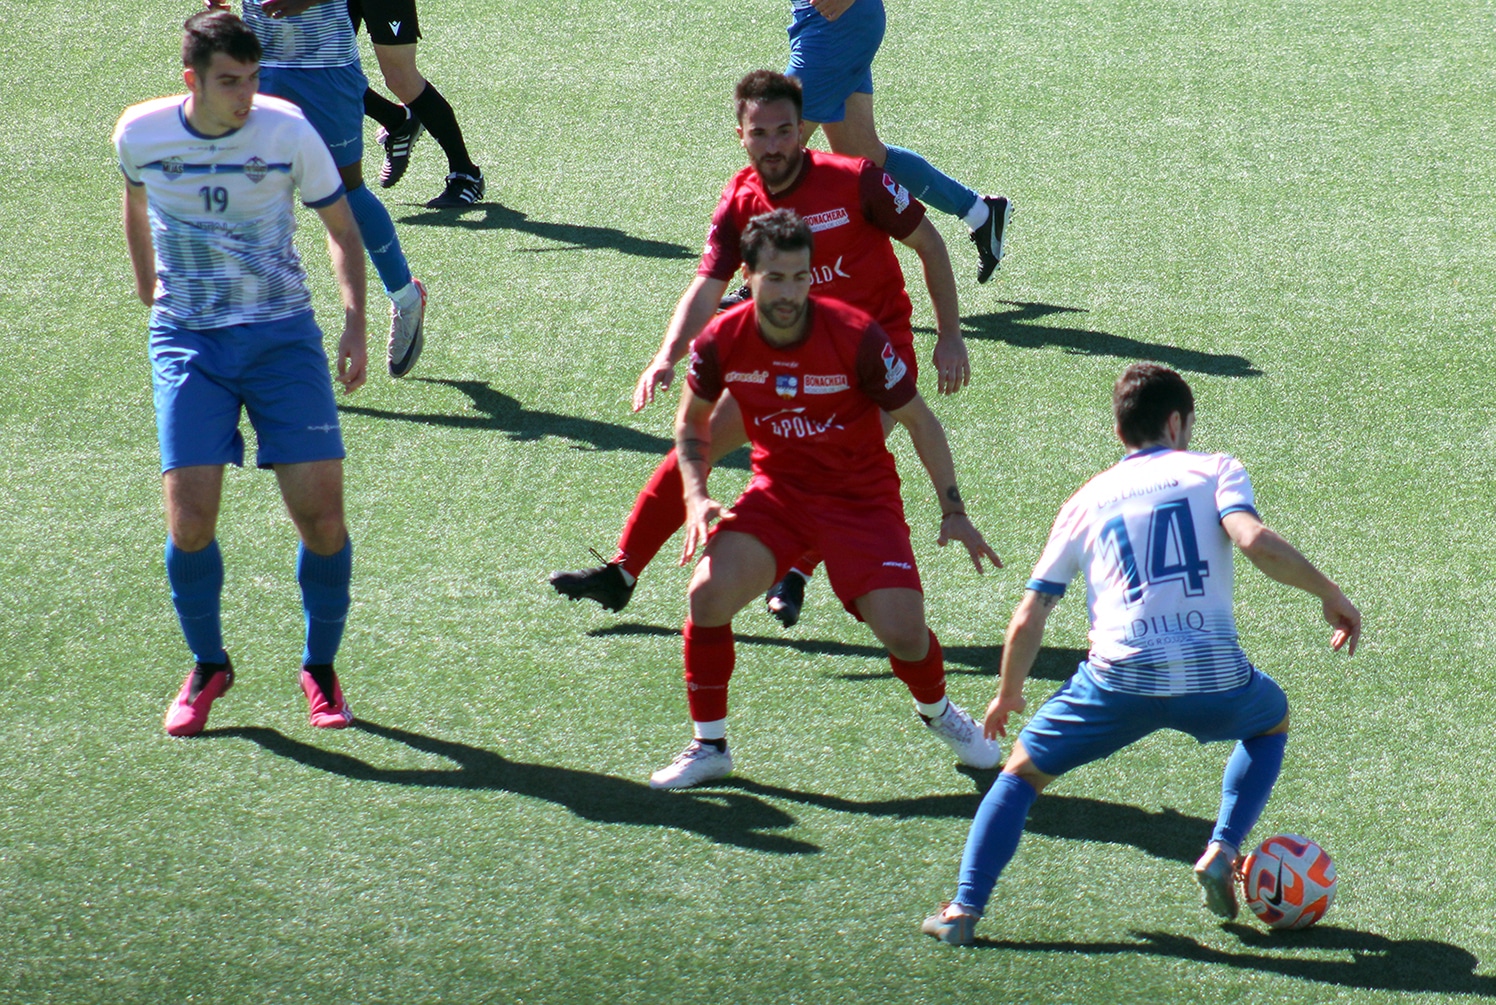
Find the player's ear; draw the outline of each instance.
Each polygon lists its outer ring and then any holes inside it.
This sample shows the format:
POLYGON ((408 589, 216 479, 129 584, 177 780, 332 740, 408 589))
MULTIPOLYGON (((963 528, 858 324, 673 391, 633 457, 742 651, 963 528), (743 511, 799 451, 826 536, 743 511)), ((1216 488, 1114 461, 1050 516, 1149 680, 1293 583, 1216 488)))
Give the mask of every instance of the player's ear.
POLYGON ((196 93, 198 90, 198 76, 196 71, 192 66, 183 67, 183 80, 190 93, 196 93))

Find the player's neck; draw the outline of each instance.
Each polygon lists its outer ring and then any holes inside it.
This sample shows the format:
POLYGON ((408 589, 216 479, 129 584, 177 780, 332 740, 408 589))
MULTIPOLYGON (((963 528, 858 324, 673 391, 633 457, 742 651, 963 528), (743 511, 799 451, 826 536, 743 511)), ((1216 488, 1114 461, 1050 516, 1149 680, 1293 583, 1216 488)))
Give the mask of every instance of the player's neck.
POLYGON ((757 320, 759 332, 764 341, 775 348, 783 348, 796 344, 804 339, 809 323, 809 314, 808 310, 801 315, 797 323, 789 327, 781 327, 765 321, 762 315, 757 315, 757 320))
POLYGON ((200 111, 193 95, 189 93, 183 107, 183 117, 193 132, 199 136, 208 139, 215 139, 236 131, 237 126, 208 122, 200 111))

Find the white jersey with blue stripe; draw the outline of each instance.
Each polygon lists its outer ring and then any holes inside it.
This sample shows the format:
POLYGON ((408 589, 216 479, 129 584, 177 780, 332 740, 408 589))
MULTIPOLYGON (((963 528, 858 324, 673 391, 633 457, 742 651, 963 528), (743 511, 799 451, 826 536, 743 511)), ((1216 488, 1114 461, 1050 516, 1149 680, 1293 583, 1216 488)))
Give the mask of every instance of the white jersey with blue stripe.
POLYGON ((259 0, 244 0, 243 19, 260 41, 263 50, 261 66, 280 68, 325 68, 359 64, 359 51, 347 4, 341 0, 332 0, 315 4, 299 14, 273 19, 263 12, 259 0))
POLYGON ((330 205, 345 193, 325 143, 294 104, 274 97, 257 95, 244 125, 225 135, 206 138, 192 129, 185 116, 185 96, 161 98, 130 107, 121 117, 113 134, 121 170, 130 185, 145 186, 157 274, 154 319, 197 330, 274 320, 303 312, 312 307, 304 271, 292 240, 296 227, 293 198, 297 189, 311 209, 330 205))
POLYGON ((1246 684, 1252 669, 1239 645, 1233 610, 1233 546, 1220 521, 1237 510, 1255 513, 1253 490, 1242 464, 1228 455, 1194 453, 1159 447, 1137 451, 1087 483, 1062 508, 1027 588, 1060 596, 1077 573, 1085 575, 1091 627, 1089 665, 1100 685, 1112 690, 1145 695, 1169 695, 1229 690, 1246 684))

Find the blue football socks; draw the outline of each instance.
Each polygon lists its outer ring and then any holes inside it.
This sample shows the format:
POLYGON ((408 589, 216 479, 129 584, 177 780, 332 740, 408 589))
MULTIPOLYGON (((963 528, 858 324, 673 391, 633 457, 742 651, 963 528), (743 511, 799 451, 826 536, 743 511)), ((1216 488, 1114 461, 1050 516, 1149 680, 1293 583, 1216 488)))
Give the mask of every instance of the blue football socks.
POLYGON ((1003 772, 983 797, 970 829, 961 864, 959 886, 953 902, 979 915, 984 911, 998 877, 1016 852, 1030 809, 1039 794, 1030 783, 1017 775, 1003 772))
POLYGON ((398 240, 392 219, 381 201, 364 184, 346 193, 348 202, 360 230, 364 245, 387 293, 392 293, 403 289, 411 283, 411 272, 398 240))
POLYGON ((223 645, 221 622, 221 595, 223 583, 223 566, 221 553, 215 538, 204 548, 194 552, 181 551, 168 536, 165 551, 165 563, 173 603, 187 644, 197 662, 214 664, 226 662, 227 658, 223 645))
POLYGON ((296 572, 301 589, 306 622, 306 645, 301 662, 308 665, 329 665, 333 663, 342 637, 350 604, 352 548, 350 538, 340 551, 330 556, 321 556, 300 545, 298 550, 296 572))
POLYGON ((888 145, 884 170, 914 196, 932 208, 953 216, 964 217, 980 198, 978 193, 937 169, 918 153, 904 148, 888 145))
POLYGON ((1243 850, 1245 840, 1266 806, 1283 761, 1288 734, 1284 732, 1253 737, 1239 742, 1229 760, 1223 776, 1221 804, 1212 840, 1243 850))

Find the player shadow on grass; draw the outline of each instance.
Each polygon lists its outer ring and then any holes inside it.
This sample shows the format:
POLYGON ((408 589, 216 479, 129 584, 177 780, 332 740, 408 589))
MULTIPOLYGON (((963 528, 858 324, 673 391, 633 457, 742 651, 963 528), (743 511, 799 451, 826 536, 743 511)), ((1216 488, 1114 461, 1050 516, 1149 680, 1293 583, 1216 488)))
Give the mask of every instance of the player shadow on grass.
MULTIPOLYGON (((842 672, 835 675, 838 679, 852 681, 893 679, 892 669, 887 667, 887 651, 879 646, 777 636, 735 634, 735 641, 740 644, 792 649, 807 655, 858 657, 880 662, 884 669, 861 672, 842 672)), ((948 675, 997 677, 1000 666, 1002 646, 971 646, 953 645, 943 647, 948 675)), ((1087 650, 1043 646, 1029 675, 1033 678, 1062 681, 1073 675, 1079 662, 1085 658, 1087 650)), ((590 637, 626 636, 679 637, 680 630, 639 623, 623 623, 587 632, 590 637)))
MULTIPOLYGON (((1167 807, 1156 811, 1086 797, 1047 793, 1033 804, 1024 832, 1060 839, 1130 846, 1155 858, 1192 865, 1209 839, 1215 821, 1188 815, 1167 807)), ((851 814, 902 819, 927 818, 971 819, 997 772, 957 767, 977 784, 979 791, 873 800, 854 800, 828 794, 800 791, 734 777, 719 784, 755 795, 851 814)))
MULTIPOLYGON (((629 451, 660 457, 675 446, 673 440, 639 431, 623 425, 545 411, 530 410, 516 398, 495 390, 485 381, 414 378, 420 382, 453 388, 467 396, 472 405, 469 413, 403 412, 339 404, 339 412, 380 419, 404 421, 462 429, 501 431, 513 442, 530 442, 552 437, 573 441, 572 449, 594 452, 629 451)), ((748 450, 739 448, 713 466, 748 471, 748 450)))
POLYGON ((1164 363, 1178 370, 1227 377, 1256 377, 1263 373, 1249 359, 1238 355, 1211 353, 1145 342, 1100 331, 1035 324, 1037 320, 1056 314, 1085 313, 1085 309, 1033 302, 1000 301, 1013 309, 1007 311, 962 317, 962 331, 966 339, 997 340, 1021 348, 1058 347, 1071 354, 1112 357, 1129 361, 1144 360, 1164 363))
POLYGON ((399 218, 398 223, 419 226, 439 226, 477 231, 508 230, 521 232, 555 242, 558 246, 517 249, 532 253, 592 250, 614 250, 628 255, 661 259, 694 260, 698 255, 690 248, 676 243, 634 236, 616 228, 544 221, 530 218, 527 213, 488 201, 457 213, 442 211, 415 212, 399 218))
POLYGON ((1225 924, 1223 929, 1238 939, 1246 952, 1233 952, 1213 948, 1188 937, 1164 932, 1129 932, 1136 941, 1026 941, 977 938, 976 947, 1038 953, 1151 956, 1211 964, 1351 988, 1398 992, 1459 994, 1496 997, 1496 978, 1473 973, 1480 961, 1473 953, 1456 945, 1430 940, 1396 940, 1374 933, 1322 924, 1297 932, 1269 932, 1239 924, 1225 924), (1347 959, 1323 959, 1326 951, 1348 954, 1347 959), (1299 955, 1303 950, 1313 950, 1320 959, 1299 955))
POLYGON ((451 761, 456 768, 381 768, 346 753, 322 749, 265 727, 234 727, 205 730, 203 737, 235 737, 250 740, 269 752, 312 768, 353 780, 420 787, 507 792, 554 803, 587 820, 603 823, 666 827, 691 832, 718 843, 775 854, 809 854, 821 851, 815 844, 767 832, 796 825, 795 817, 755 796, 717 789, 676 792, 656 791, 642 783, 595 772, 511 760, 489 750, 365 721, 357 721, 352 728, 451 761))

